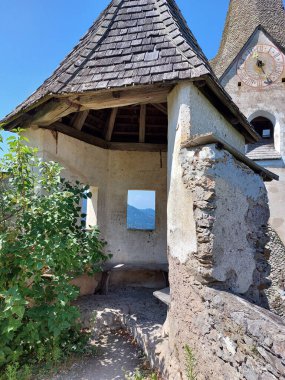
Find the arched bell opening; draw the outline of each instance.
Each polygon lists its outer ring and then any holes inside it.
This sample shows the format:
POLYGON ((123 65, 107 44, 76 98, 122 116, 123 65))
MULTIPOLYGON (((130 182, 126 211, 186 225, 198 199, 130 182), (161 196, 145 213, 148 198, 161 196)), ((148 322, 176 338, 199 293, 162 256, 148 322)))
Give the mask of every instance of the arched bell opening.
POLYGON ((255 130, 260 136, 264 144, 274 143, 274 127, 272 123, 269 119, 262 116, 261 116, 254 118, 251 122, 251 123, 255 130))
POLYGON ((254 160, 271 160, 280 159, 280 153, 276 149, 275 132, 275 125, 273 122, 273 117, 266 117, 269 116, 265 113, 258 113, 260 114, 255 114, 249 119, 253 127, 260 137, 260 140, 254 144, 250 144, 246 146, 246 153, 248 157, 254 160))

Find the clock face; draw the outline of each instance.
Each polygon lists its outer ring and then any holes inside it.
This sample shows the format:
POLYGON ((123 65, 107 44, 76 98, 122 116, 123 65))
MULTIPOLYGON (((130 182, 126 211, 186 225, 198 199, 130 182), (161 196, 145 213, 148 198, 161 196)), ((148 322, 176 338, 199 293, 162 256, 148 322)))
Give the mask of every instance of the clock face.
POLYGON ((282 53, 274 46, 270 45, 257 45, 253 48, 247 49, 242 55, 239 60, 237 66, 237 73, 241 80, 247 85, 256 88, 265 88, 269 86, 278 80, 282 74, 284 69, 284 61, 282 53))

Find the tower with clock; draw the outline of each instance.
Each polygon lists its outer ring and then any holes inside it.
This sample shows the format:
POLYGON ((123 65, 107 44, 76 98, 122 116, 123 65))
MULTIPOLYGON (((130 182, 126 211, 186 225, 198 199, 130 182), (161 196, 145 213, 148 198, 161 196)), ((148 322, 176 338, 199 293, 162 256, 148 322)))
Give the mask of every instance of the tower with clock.
POLYGON ((271 215, 271 223, 285 245, 285 14, 283 0, 230 0, 229 8, 220 48, 217 55, 212 61, 212 65, 222 84, 262 138, 258 143, 245 147, 248 157, 279 175, 279 182, 269 183, 268 187, 271 215))

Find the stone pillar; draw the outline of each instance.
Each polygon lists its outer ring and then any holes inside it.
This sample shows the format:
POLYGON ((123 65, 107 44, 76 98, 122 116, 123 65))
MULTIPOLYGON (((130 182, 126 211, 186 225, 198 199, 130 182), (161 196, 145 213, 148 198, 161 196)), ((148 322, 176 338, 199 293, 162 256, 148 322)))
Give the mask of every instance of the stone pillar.
MULTIPOLYGON (((264 304, 263 291, 268 285, 267 277, 269 273, 269 267, 264 252, 267 241, 266 228, 269 217, 267 193, 262 178, 245 165, 237 160, 228 152, 213 144, 191 148, 181 148, 181 143, 191 136, 192 125, 195 111, 179 89, 169 99, 168 204, 168 251, 170 278, 171 304, 168 316, 168 323, 170 327, 169 344, 170 355, 168 379, 177 379, 186 378, 181 369, 187 366, 184 350, 186 344, 192 348, 199 360, 198 367, 202 375, 197 379, 226 379, 227 377, 219 377, 219 372, 225 370, 224 363, 220 362, 211 371, 211 362, 214 351, 204 345, 209 343, 203 338, 211 332, 211 311, 204 302, 212 290, 219 293, 227 292, 240 295, 257 304, 264 304), (206 368, 205 361, 210 361, 206 368)), ((228 365, 229 379, 238 379, 233 372, 228 365)), ((227 134, 231 139, 231 128, 229 124, 227 134)), ((208 113, 208 109, 201 109, 196 112, 208 113)), ((223 315, 219 315, 219 322, 222 322, 223 315)), ((191 102, 191 96, 187 99, 191 102)), ((224 123, 221 127, 226 128, 224 123)))

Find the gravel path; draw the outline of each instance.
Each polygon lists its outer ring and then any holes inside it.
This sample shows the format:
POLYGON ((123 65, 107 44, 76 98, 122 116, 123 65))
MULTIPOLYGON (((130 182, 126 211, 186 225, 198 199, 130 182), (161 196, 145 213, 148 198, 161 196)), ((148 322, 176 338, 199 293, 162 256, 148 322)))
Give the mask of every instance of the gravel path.
MULTIPOLYGON (((135 288, 119 288, 111 290, 107 296, 100 295, 88 296, 80 298, 77 303, 81 311, 82 321, 85 326, 92 329, 96 326, 101 333, 101 335, 98 341, 98 335, 94 335, 95 343, 98 348, 97 354, 93 357, 87 358, 77 361, 67 370, 62 371, 50 380, 125 380, 127 374, 133 373, 138 369, 146 366, 145 360, 138 347, 127 333, 122 330, 115 330, 122 328, 120 318, 117 320, 114 315, 123 313, 134 324, 150 338, 153 352, 157 343, 159 343, 159 334, 155 333, 159 331, 166 318, 167 307, 157 300, 153 295, 153 289, 135 288), (116 331, 105 330, 104 325, 109 320, 109 326, 116 331), (98 317, 102 311, 105 317, 98 317), (94 315, 96 319, 92 322, 94 315)), ((141 345, 146 346, 144 340, 141 345)))
POLYGON ((52 378, 52 380, 117 380, 126 379, 126 374, 134 373, 142 364, 143 359, 139 350, 128 338, 128 336, 117 331, 104 334, 97 343, 98 345, 98 353, 93 357, 84 359, 73 364, 69 370, 60 373, 52 378))

